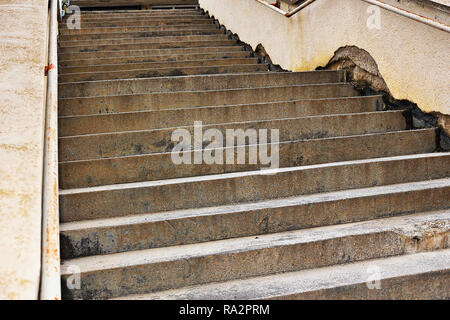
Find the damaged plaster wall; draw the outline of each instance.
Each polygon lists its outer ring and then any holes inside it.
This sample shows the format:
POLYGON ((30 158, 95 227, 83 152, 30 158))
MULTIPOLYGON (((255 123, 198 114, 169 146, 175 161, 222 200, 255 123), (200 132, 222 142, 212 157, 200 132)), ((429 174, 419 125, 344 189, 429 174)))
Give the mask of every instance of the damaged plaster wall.
MULTIPOLYGON (((333 57, 338 48, 354 46, 365 50, 377 62, 378 72, 383 77, 373 77, 373 86, 379 88, 388 88, 391 95, 398 101, 413 101, 424 112, 446 115, 450 115, 450 81, 448 75, 450 68, 450 34, 446 32, 383 9, 377 9, 362 0, 318 0, 291 18, 287 18, 280 14, 253 0, 199 0, 200 6, 233 33, 237 33, 242 41, 249 44, 255 51, 260 43, 269 54, 274 65, 279 65, 284 69, 292 71, 314 70, 318 66, 325 66, 333 57), (374 17, 380 20, 379 28, 375 28, 367 21, 373 21, 374 17)), ((440 125, 448 124, 447 117, 441 116, 439 120, 440 125)))
POLYGON ((393 97, 383 77, 379 71, 377 63, 373 58, 366 50, 353 46, 346 46, 338 49, 325 67, 317 67, 317 69, 342 70, 347 70, 347 78, 354 86, 358 90, 364 94, 382 94, 386 109, 409 109, 408 119, 410 128, 416 128, 439 127, 439 145, 442 150, 450 150, 450 116, 437 112, 424 112, 413 102, 406 100, 398 100, 393 97))
POLYGON ((46 79, 44 75, 44 67, 46 62, 48 2, 43 0, 0 0, 0 165, 0 299, 38 299, 41 252, 41 212, 44 120, 46 79))

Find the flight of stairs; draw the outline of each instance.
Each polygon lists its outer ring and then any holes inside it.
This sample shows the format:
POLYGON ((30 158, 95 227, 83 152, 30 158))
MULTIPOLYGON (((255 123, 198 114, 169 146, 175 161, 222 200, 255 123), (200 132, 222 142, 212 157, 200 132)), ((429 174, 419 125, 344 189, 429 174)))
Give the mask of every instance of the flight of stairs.
POLYGON ((450 153, 436 152, 436 129, 409 130, 402 111, 385 111, 381 96, 362 96, 347 82, 344 71, 272 72, 251 52, 230 37, 199 10, 186 8, 173 10, 140 10, 82 11, 82 30, 69 30, 64 22, 60 24, 59 51, 59 148, 61 244, 63 299, 179 299, 338 298, 450 298, 450 200, 450 153), (193 121, 203 121, 203 129, 280 129, 280 169, 265 173, 261 164, 173 164, 171 133, 180 126, 193 133, 193 121), (72 279, 74 270, 81 270, 81 289, 67 288, 67 280, 72 279))

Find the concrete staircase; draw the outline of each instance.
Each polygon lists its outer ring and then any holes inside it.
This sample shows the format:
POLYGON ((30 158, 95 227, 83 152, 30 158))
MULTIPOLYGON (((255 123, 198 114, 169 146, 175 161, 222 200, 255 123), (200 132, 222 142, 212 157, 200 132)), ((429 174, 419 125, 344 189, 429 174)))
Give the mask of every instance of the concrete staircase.
POLYGON ((186 8, 173 10, 82 11, 82 30, 71 30, 61 22, 59 48, 60 71, 59 99, 60 217, 63 297, 67 299, 161 299, 352 298, 450 298, 450 209, 450 153, 436 153, 436 129, 409 130, 403 111, 385 111, 381 96, 362 96, 348 83, 343 71, 271 72, 256 56, 230 37, 199 10, 186 8), (194 121, 202 121, 204 129, 279 129, 279 169, 266 173, 262 164, 173 164, 171 133, 181 126, 192 133, 194 121), (72 290, 66 286, 74 270, 80 270, 81 288, 72 290), (371 270, 377 270, 380 288, 369 289, 371 270))

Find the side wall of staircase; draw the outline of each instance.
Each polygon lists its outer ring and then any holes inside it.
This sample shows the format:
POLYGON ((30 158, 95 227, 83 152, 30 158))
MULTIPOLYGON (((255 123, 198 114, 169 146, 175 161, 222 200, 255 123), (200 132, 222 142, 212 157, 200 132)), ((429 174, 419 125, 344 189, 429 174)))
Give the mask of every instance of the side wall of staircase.
POLYGON ((46 80, 44 69, 46 62, 48 22, 48 1, 7 0, 0 3, 0 299, 38 299, 41 256, 41 228, 42 178, 44 139, 46 80))
MULTIPOLYGON (((373 6, 361 0, 318 0, 289 19, 255 0, 199 0, 200 6, 233 33, 238 33, 241 40, 249 44, 255 49, 258 44, 262 44, 274 63, 288 70, 295 71, 313 70, 319 66, 325 66, 339 48, 347 46, 356 46, 369 52, 377 63, 380 72, 395 99, 404 99, 414 102, 425 112, 433 111, 450 115, 450 100, 448 72, 450 68, 450 33, 424 24, 381 8, 373 6), (375 28, 376 22, 378 11, 380 26, 375 28)), ((414 0, 402 1, 402 5, 390 0, 383 2, 402 7, 406 10, 413 8, 418 15, 437 17, 442 24, 450 25, 450 17, 448 9, 444 10, 445 6, 439 6, 432 1, 422 1, 419 7, 414 0)))

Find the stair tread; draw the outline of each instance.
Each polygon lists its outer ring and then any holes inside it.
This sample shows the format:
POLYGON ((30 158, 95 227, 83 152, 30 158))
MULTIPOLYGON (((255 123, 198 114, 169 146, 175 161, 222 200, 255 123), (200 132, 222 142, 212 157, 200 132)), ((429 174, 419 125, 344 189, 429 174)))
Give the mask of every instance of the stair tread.
MULTIPOLYGON (((154 110, 143 110, 120 112, 113 112, 104 114, 86 115, 76 115, 60 116, 57 118, 63 119, 76 118, 99 117, 112 117, 116 115, 129 115, 149 113, 161 112, 181 110, 192 110, 214 108, 233 108, 241 106, 254 106, 264 105, 289 103, 293 103, 305 101, 337 101, 350 99, 353 100, 379 98, 383 97, 380 95, 376 95, 372 96, 362 96, 346 97, 342 97, 334 98, 336 97, 324 98, 311 99, 291 100, 269 101, 268 102, 252 103, 226 105, 193 107, 188 107, 172 109, 173 108, 154 110)), ((333 115, 333 113, 321 114, 324 115, 333 115)))
POLYGON ((450 227, 450 209, 399 216, 338 225, 327 226, 262 235, 206 242, 161 248, 156 248, 110 254, 98 256, 91 256, 65 260, 62 264, 62 275, 66 275, 65 265, 78 265, 81 272, 92 272, 168 261, 189 259, 199 256, 203 256, 238 253, 238 252, 260 250, 268 248, 294 245, 300 243, 309 243, 358 235, 391 232, 411 237, 419 235, 433 226, 439 228, 439 230, 448 231, 450 227))
POLYGON ((241 72, 246 73, 250 71, 255 72, 265 72, 268 68, 268 64, 251 63, 249 64, 210 65, 185 66, 171 67, 141 68, 137 69, 110 71, 100 71, 76 73, 67 73, 59 75, 60 83, 64 83, 78 81, 91 81, 119 79, 134 79, 143 78, 160 77, 172 73, 176 73, 171 76, 185 76, 192 73, 193 75, 206 73, 211 74, 219 73, 222 74, 228 74, 241 72), (89 80, 91 76, 93 78, 89 80), (81 77, 84 80, 80 80, 81 77))
MULTIPOLYGON (((283 118, 276 118, 256 120, 236 121, 230 122, 212 123, 203 125, 203 128, 233 125, 252 125, 256 123, 261 123, 280 122, 292 120, 314 119, 327 118, 333 118, 354 117, 368 115, 366 116, 397 115, 402 114, 403 110, 391 110, 387 111, 360 112, 356 113, 330 114, 312 115, 283 118)), ((122 134, 141 133, 155 131, 170 130, 180 128, 190 128, 194 125, 184 125, 178 126, 150 129, 128 130, 89 134, 69 136, 60 137, 59 139, 67 139, 76 137, 95 136, 101 136, 122 134)), ((432 128, 424 128, 426 129, 403 130, 380 132, 384 133, 402 131, 406 131, 408 132, 424 130, 425 131, 436 130, 432 128)), ((311 139, 304 138, 306 139, 286 140, 283 141, 289 141, 316 140, 320 138, 309 138, 311 139)), ((347 135, 339 136, 325 137, 322 139, 329 138, 346 137, 347 135)), ((362 136, 367 134, 355 134, 347 136, 362 136)))
POLYGON ((178 210, 144 214, 140 214, 122 217, 88 220, 60 223, 60 232, 64 232, 77 230, 138 224, 162 221, 166 221, 214 215, 222 215, 241 212, 249 210, 259 210, 271 208, 280 208, 298 205, 326 202, 347 199, 354 199, 362 197, 371 197, 379 195, 398 193, 420 190, 426 190, 438 188, 450 187, 450 178, 438 179, 389 185, 329 192, 305 195, 296 196, 285 198, 265 200, 256 202, 190 209, 178 210))
MULTIPOLYGON (((160 62, 183 61, 189 61, 194 54, 194 58, 191 60, 197 59, 203 57, 230 57, 234 58, 239 57, 249 57, 249 52, 243 51, 230 51, 224 50, 221 52, 217 51, 217 52, 204 53, 184 54, 180 53, 155 55, 156 54, 144 55, 128 55, 120 57, 97 58, 81 59, 67 59, 65 60, 59 59, 59 63, 63 64, 62 68, 66 67, 77 66, 92 66, 110 64, 112 63, 100 63, 105 61, 118 60, 132 61, 133 64, 136 60, 140 62, 149 62, 147 61, 160 63, 160 62), (90 60, 94 64, 82 64, 84 63, 88 63, 90 60), (184 60, 180 60, 177 58, 185 58, 184 60), (76 63, 71 65, 68 63, 76 63)), ((222 47, 226 49, 231 48, 230 47, 222 47)))
MULTIPOLYGON (((145 69, 162 68, 176 68, 176 66, 166 67, 160 66, 165 64, 170 65, 186 66, 186 60, 181 62, 136 62, 116 64, 91 65, 87 67, 61 67, 62 71, 59 75, 77 74, 84 73, 111 72, 128 71, 145 69), (91 71, 85 71, 69 72, 76 68, 93 68, 91 69, 100 68, 111 68, 111 70, 91 71), (136 69, 138 65, 143 66, 138 69, 136 69)), ((245 62, 241 64, 257 64, 258 61, 257 58, 251 57, 245 57, 241 58, 228 58, 214 59, 194 60, 190 60, 188 67, 197 66, 201 66, 206 63, 216 63, 220 62, 223 64, 206 64, 208 66, 214 66, 233 65, 228 63, 234 61, 245 62)))
POLYGON ((106 191, 123 190, 164 185, 182 184, 185 183, 218 180, 251 176, 257 176, 269 174, 273 175, 277 173, 281 173, 308 170, 317 168, 336 167, 357 164, 373 163, 393 161, 399 161, 411 159, 429 158, 446 157, 450 157, 450 152, 444 152, 440 153, 430 153, 389 157, 378 158, 358 160, 338 162, 305 166, 251 171, 210 175, 192 177, 169 179, 163 180, 132 183, 117 184, 93 187, 58 190, 61 196, 106 191))
POLYGON ((366 284, 369 276, 368 270, 375 265, 380 272, 380 282, 395 278, 399 278, 443 271, 449 272, 450 266, 450 249, 443 250, 383 258, 332 266, 251 278, 246 279, 192 286, 188 287, 145 294, 137 294, 114 298, 118 300, 163 300, 167 299, 174 300, 258 300, 289 296, 301 293, 338 288, 342 288, 359 284, 366 284))

